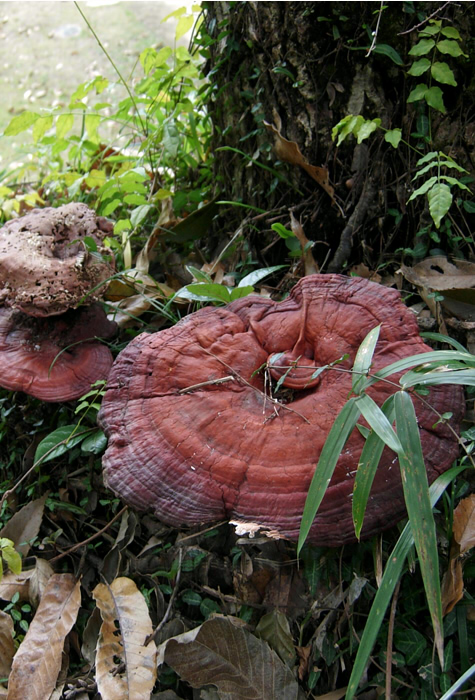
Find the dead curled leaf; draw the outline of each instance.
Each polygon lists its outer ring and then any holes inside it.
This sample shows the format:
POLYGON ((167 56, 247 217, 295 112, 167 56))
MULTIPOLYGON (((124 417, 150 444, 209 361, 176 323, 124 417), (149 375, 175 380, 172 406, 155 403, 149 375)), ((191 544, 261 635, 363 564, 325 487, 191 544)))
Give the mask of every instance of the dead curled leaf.
POLYGON ((463 554, 475 546, 475 493, 463 499, 462 499, 454 511, 453 520, 453 534, 455 541, 460 545, 460 554, 463 554))
POLYGON ((292 672, 270 648, 266 642, 258 639, 245 629, 236 627, 227 618, 216 618, 205 621, 201 626, 167 641, 160 645, 158 652, 159 665, 164 661, 194 688, 210 685, 216 686, 221 700, 283 700, 302 700, 304 696, 297 683, 292 672))
POLYGON ((30 542, 37 536, 42 520, 45 502, 48 494, 43 496, 28 503, 13 515, 6 525, 0 531, 0 537, 4 537, 13 541, 15 545, 15 549, 24 557, 26 557, 30 548, 30 542))
POLYGON ((329 183, 329 175, 327 167, 321 167, 310 165, 301 152, 296 142, 285 139, 274 125, 264 121, 264 127, 274 135, 274 147, 278 158, 293 165, 297 165, 303 168, 327 193, 334 202, 334 189, 329 183))
POLYGON ((455 557, 450 559, 448 568, 443 577, 441 586, 442 608, 444 616, 451 612, 455 606, 463 596, 463 589, 464 585, 461 560, 457 557, 455 557))
POLYGON ((0 611, 0 678, 5 678, 9 676, 12 662, 15 652, 15 648, 13 640, 14 625, 11 616, 7 613, 0 611))
POLYGON ((61 667, 63 648, 65 638, 72 628, 76 620, 81 600, 80 583, 70 574, 54 574, 49 580, 38 608, 23 641, 15 654, 9 679, 7 700, 18 700, 22 698, 33 698, 37 700, 48 700, 55 687, 61 667))
POLYGON ((92 593, 103 619, 96 650, 96 678, 97 686, 103 700, 132 700, 149 698, 156 680, 156 646, 152 640, 146 647, 144 641, 153 631, 145 599, 132 580, 125 577, 114 579, 110 585, 98 584, 92 593), (115 628, 118 621, 119 629, 115 628))
POLYGON ((23 601, 29 601, 36 609, 46 588, 49 579, 54 573, 50 563, 37 557, 33 568, 23 571, 17 575, 10 572, 4 575, 0 582, 0 599, 6 600, 10 601, 15 593, 19 593, 19 599, 23 601))

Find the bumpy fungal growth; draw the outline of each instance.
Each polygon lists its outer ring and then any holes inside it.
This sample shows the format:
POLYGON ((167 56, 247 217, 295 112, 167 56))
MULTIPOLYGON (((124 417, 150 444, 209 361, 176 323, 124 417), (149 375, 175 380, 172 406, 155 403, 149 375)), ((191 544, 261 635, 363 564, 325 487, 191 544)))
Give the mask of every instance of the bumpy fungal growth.
MULTIPOLYGON (((323 446, 333 422, 351 392, 351 373, 328 369, 312 380, 315 367, 328 365, 348 354, 337 368, 350 370, 359 346, 371 328, 382 325, 372 367, 375 371, 401 358, 430 350, 420 337, 414 316, 401 302, 398 292, 361 279, 332 275, 313 275, 300 280, 287 299, 279 303, 255 295, 240 299, 223 308, 207 308, 187 317, 171 329, 136 337, 120 355, 112 368, 100 418, 110 442, 103 461, 106 484, 127 502, 140 509, 152 509, 163 522, 176 526, 201 524, 225 518, 260 525, 293 540, 297 538, 307 491, 323 446), (273 380, 283 378, 287 402, 277 406, 266 394, 265 372, 259 369, 266 365, 273 380)), ((308 538, 314 544, 335 546, 355 541, 351 510, 354 477, 365 439, 356 428, 345 446, 308 538)), ((396 454, 385 448, 371 492, 362 534, 365 538, 392 525, 406 515, 396 454)), ((429 481, 448 468, 458 452, 457 442, 446 425, 435 425, 436 418, 423 402, 415 402, 429 481)), ((441 412, 453 411, 452 425, 457 427, 464 409, 461 388, 447 385, 432 389, 426 400, 441 412)), ((380 381, 368 391, 379 406, 396 389, 380 381)))
POLYGON ((105 282, 114 272, 111 264, 94 253, 106 253, 103 243, 104 237, 112 231, 112 224, 81 203, 71 203, 58 208, 35 209, 24 216, 7 222, 0 230, 0 304, 18 309, 30 315, 40 317, 60 314, 85 302, 89 304, 103 297, 105 287, 101 283, 105 282), (94 252, 89 252, 93 242, 98 249, 94 252), (88 247, 84 241, 90 238, 88 247))
POLYGON ((95 338, 109 338, 116 333, 116 324, 108 320, 101 306, 96 304, 70 311, 62 315, 45 318, 34 318, 14 309, 0 308, 0 386, 15 391, 22 391, 47 402, 57 402, 77 399, 89 390, 91 384, 98 380, 107 378, 113 359, 109 348, 95 338))

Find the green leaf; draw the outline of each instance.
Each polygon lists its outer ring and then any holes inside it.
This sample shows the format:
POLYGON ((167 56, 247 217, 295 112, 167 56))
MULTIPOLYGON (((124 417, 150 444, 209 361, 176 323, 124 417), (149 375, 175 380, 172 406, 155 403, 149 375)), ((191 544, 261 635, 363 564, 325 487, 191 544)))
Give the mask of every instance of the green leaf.
POLYGON ((414 46, 413 46, 409 52, 409 55, 414 56, 421 56, 425 55, 430 52, 435 45, 435 41, 432 39, 422 39, 414 46))
POLYGON ((453 71, 450 68, 447 63, 443 62, 434 62, 431 67, 431 71, 432 77, 440 83, 456 86, 457 84, 453 71))
POLYGON ((154 206, 149 204, 145 204, 137 207, 132 211, 130 216, 130 220, 134 228, 138 226, 147 216, 149 212, 154 206))
POLYGON ((440 227, 441 220, 448 212, 452 203, 453 198, 451 190, 449 186, 443 183, 439 183, 434 185, 427 195, 429 203, 429 211, 432 218, 437 229, 440 227))
POLYGON ((90 140, 94 142, 98 140, 97 131, 102 119, 101 115, 95 114, 87 114, 84 119, 87 135, 90 140))
POLYGON ((389 143, 395 148, 397 148, 401 140, 402 136, 402 131, 398 127, 394 129, 386 132, 384 138, 385 141, 389 143))
POLYGON ((457 41, 454 41, 449 39, 445 39, 436 43, 436 45, 439 52, 450 55, 453 57, 457 57, 462 55, 468 58, 467 54, 463 52, 457 41))
POLYGON ((453 177, 442 175, 441 174, 440 179, 445 181, 449 183, 452 186, 456 186, 460 188, 461 189, 466 190, 470 192, 470 189, 459 180, 453 177))
POLYGON ((449 26, 448 27, 444 27, 440 30, 442 35, 450 39, 461 39, 461 37, 457 29, 453 27, 449 26))
POLYGON ((8 565, 10 570, 13 574, 18 575, 21 573, 22 563, 21 556, 14 548, 13 541, 10 546, 2 546, 1 551, 1 555, 4 560, 8 565))
POLYGON ((180 144, 180 135, 174 118, 168 118, 163 125, 163 146, 165 150, 172 158, 176 158, 180 144))
POLYGON ((392 46, 385 44, 378 44, 373 47, 373 53, 384 55, 391 59, 395 64, 402 67, 404 63, 400 55, 392 46))
POLYGON ((82 429, 76 424, 63 426, 55 430, 43 439, 39 444, 35 452, 34 463, 38 462, 44 456, 43 462, 49 461, 62 455, 84 440, 86 436, 93 430, 91 429, 82 429))
MULTIPOLYGON (((405 561, 414 542, 413 532, 409 522, 401 534, 392 552, 388 558, 380 585, 376 593, 358 648, 346 694, 345 700, 354 700, 358 686, 368 663, 371 652, 375 643, 396 585, 400 578, 405 561)), ((449 470, 436 479, 429 491, 432 508, 433 508, 449 484, 466 468, 460 465, 449 470)))
POLYGON ((376 345, 378 340, 381 327, 379 324, 369 332, 359 346, 352 369, 352 390, 355 394, 359 393, 364 383, 371 366, 376 345))
POLYGON ((287 267, 286 265, 278 265, 256 270, 243 277, 238 286, 239 287, 250 285, 254 286, 258 282, 262 279, 270 275, 276 271, 281 269, 287 267))
POLYGON ((417 552, 434 632, 436 646, 440 662, 443 668, 443 647, 442 610, 436 530, 430 500, 427 473, 423 456, 417 419, 411 397, 406 391, 396 392, 394 403, 397 433, 405 452, 398 454, 405 500, 417 552))
MULTIPOLYGON (((105 216, 106 217, 113 213, 116 209, 122 205, 122 201, 119 199, 113 199, 113 200, 107 203, 101 211, 101 215, 105 216)), ((115 233, 115 228, 114 231, 115 233)))
POLYGON ((280 237, 284 239, 291 238, 295 238, 295 234, 280 223, 275 223, 271 225, 271 229, 275 231, 280 237))
POLYGON ((423 58, 414 62, 408 72, 408 75, 415 76, 420 76, 430 68, 431 64, 428 58, 423 58))
POLYGON ((177 24, 175 35, 175 39, 178 40, 191 29, 194 23, 195 19, 193 15, 184 15, 180 17, 180 18, 177 24))
POLYGON ((404 629, 400 628, 396 628, 394 635, 394 646, 405 655, 406 663, 408 666, 415 665, 420 659, 428 645, 425 636, 413 628, 404 629))
POLYGON ((103 431, 99 429, 94 432, 90 435, 85 438, 81 445, 81 452, 96 454, 96 455, 101 454, 104 450, 107 444, 107 439, 103 431))
POLYGON ((166 46, 161 48, 157 53, 156 51, 154 63, 155 67, 159 67, 163 66, 172 55, 173 52, 170 46, 166 46))
POLYGON ((59 139, 63 139, 73 126, 74 122, 74 114, 62 114, 57 117, 56 123, 56 137, 59 139))
POLYGON ((441 89, 437 86, 433 86, 425 92, 424 98, 429 106, 445 114, 446 110, 443 100, 443 94, 441 89))
POLYGON ((437 177, 433 176, 424 182, 423 185, 413 192, 408 201, 409 202, 417 197, 427 193, 437 182, 437 177))
POLYGON ((424 84, 418 84, 410 93, 407 99, 407 103, 411 103, 423 99, 428 89, 428 85, 424 84))
POLYGON ((363 416, 371 428, 390 449, 399 454, 403 452, 403 448, 387 417, 370 396, 363 394, 356 399, 357 405, 363 416))
MULTIPOLYGON (((385 444, 376 432, 373 429, 366 438, 364 447, 361 454, 356 473, 353 491, 352 512, 356 535, 359 540, 364 520, 364 516, 371 488, 376 472, 385 444)), ((384 403, 381 410, 391 424, 394 419, 394 396, 390 396, 384 403)))
POLYGON ((434 160, 437 164, 439 158, 441 154, 441 152, 435 151, 433 152, 429 152, 424 156, 417 161, 417 166, 422 165, 428 162, 434 160))
POLYGON ((231 290, 227 287, 223 285, 214 283, 210 284, 202 283, 197 284, 191 284, 186 286, 187 290, 196 295, 202 299, 209 299, 221 301, 227 303, 231 300, 231 290))
POLYGON ((33 140, 36 144, 43 136, 53 125, 53 118, 52 114, 47 116, 43 116, 36 120, 33 127, 33 140))
POLYGON ((400 379, 400 383, 403 388, 409 388, 413 386, 433 386, 447 384, 455 384, 460 385, 475 386, 475 370, 470 369, 460 370, 451 370, 442 367, 439 371, 429 372, 425 374, 416 372, 409 372, 400 379))
POLYGON ((376 119, 364 121, 362 124, 357 126, 357 128, 354 128, 353 132, 357 138, 357 143, 360 144, 367 138, 379 127, 381 123, 380 119, 376 118, 376 119))
POLYGON ((233 301, 238 298, 242 298, 254 293, 254 286, 238 286, 232 290, 230 296, 230 300, 233 301))
POLYGON ((186 7, 184 6, 175 10, 168 14, 165 18, 161 20, 161 24, 167 21, 168 19, 173 18, 178 18, 182 16, 186 11, 186 7))
POLYGON ((28 129, 32 125, 40 118, 39 114, 29 111, 24 111, 19 115, 13 118, 9 123, 4 132, 4 136, 14 136, 28 129))
POLYGON ((291 668, 293 668, 296 658, 296 654, 292 636, 288 619, 282 611, 274 610, 261 617, 255 629, 256 635, 261 639, 265 640, 269 645, 279 656, 281 660, 291 668))
POLYGON ((316 514, 329 484, 339 457, 348 438, 355 427, 360 414, 355 398, 351 398, 343 407, 336 419, 329 433, 322 450, 307 496, 302 517, 297 550, 299 554, 307 537, 316 514))

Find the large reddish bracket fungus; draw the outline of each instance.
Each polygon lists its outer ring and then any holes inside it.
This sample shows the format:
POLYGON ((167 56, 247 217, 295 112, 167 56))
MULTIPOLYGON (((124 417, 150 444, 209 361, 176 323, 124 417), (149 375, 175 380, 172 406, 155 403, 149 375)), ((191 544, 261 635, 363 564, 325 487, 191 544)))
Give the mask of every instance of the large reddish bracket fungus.
POLYGON ((112 231, 112 223, 101 217, 96 217, 95 212, 82 203, 71 203, 58 208, 34 209, 25 216, 7 222, 0 230, 0 304, 13 307, 33 316, 48 316, 62 313, 83 303, 85 296, 89 304, 103 297, 104 289, 101 285, 114 273, 111 264, 98 256, 90 253, 84 243, 85 238, 92 239, 99 254, 106 252, 103 246, 103 238, 112 231))
MULTIPOLYGON (((401 303, 398 292, 364 280, 334 275, 313 275, 300 280, 287 299, 279 303, 256 296, 240 299, 223 308, 208 308, 191 315, 169 330, 137 336, 119 356, 111 372, 100 418, 110 442, 103 461, 107 485, 127 502, 140 509, 153 509, 161 520, 174 526, 199 524, 226 518, 260 525, 295 541, 307 493, 325 438, 351 390, 351 374, 329 369, 309 383, 315 366, 327 365, 348 354, 339 367, 351 369, 359 345, 373 327, 382 324, 373 364, 374 371, 408 355, 430 350, 419 336, 414 315, 401 303), (284 374, 282 365, 294 366, 282 382, 290 394, 285 405, 274 404, 266 395, 264 365, 275 380, 284 374)), ((355 429, 344 449, 309 535, 310 543, 336 546, 356 540, 350 511, 354 478, 364 441, 359 431, 355 429)), ((371 493, 362 534, 365 538, 396 523, 406 514, 396 454, 385 449, 371 493)), ((425 403, 415 402, 429 481, 448 468, 457 454, 457 442, 446 425, 439 425, 425 403)), ((457 426, 464 411, 461 388, 447 385, 432 389, 427 401, 439 411, 453 411, 452 425, 457 426)), ((379 381, 369 392, 379 405, 395 390, 389 385, 379 381)))
POLYGON ((22 391, 47 402, 55 402, 72 400, 84 395, 95 381, 107 378, 113 359, 108 347, 95 339, 96 335, 107 339, 116 333, 116 324, 108 320, 101 306, 96 304, 70 311, 62 315, 45 318, 34 318, 14 309, 0 308, 0 386, 15 391, 22 391))

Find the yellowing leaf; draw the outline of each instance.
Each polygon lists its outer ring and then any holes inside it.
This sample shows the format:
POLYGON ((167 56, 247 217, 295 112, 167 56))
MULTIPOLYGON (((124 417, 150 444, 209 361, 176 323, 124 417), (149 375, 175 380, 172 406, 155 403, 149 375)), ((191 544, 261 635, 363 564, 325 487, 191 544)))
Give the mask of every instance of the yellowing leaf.
POLYGON ((191 29, 194 23, 194 15, 185 15, 181 16, 177 24, 175 35, 176 40, 179 39, 191 29))
POLYGON ((461 501, 455 509, 453 517, 453 534, 455 541, 460 545, 460 553, 463 554, 475 546, 475 494, 472 494, 461 501))
POLYGON ((14 658, 8 686, 8 700, 16 700, 33 697, 37 700, 48 700, 55 687, 61 666, 64 641, 75 622, 81 601, 80 584, 71 574, 59 574, 51 576, 34 618, 14 658), (34 688, 34 697, 31 693, 34 688))
POLYGON ((132 700, 149 698, 156 680, 156 647, 153 640, 145 647, 145 638, 152 633, 152 626, 145 599, 131 579, 123 577, 114 580, 111 585, 98 584, 92 594, 102 615, 103 622, 99 636, 96 653, 96 681, 103 700, 132 700))

